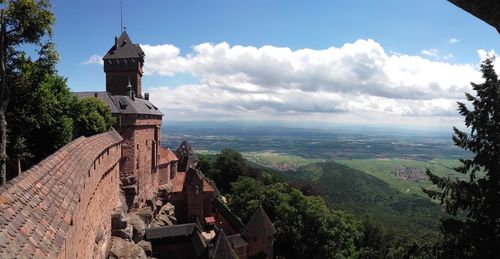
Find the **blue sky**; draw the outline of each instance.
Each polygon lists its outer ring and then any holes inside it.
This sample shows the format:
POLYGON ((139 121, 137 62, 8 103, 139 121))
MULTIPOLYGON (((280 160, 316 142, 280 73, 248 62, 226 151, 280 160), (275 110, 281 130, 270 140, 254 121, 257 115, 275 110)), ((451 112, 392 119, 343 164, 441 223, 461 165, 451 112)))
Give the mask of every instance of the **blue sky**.
MULTIPOLYGON (((246 118, 258 120, 322 120, 350 122, 362 122, 373 119, 396 124, 410 124, 416 119, 432 125, 437 121, 447 124, 457 122, 450 106, 467 88, 468 82, 478 80, 477 67, 480 61, 478 50, 490 51, 500 46, 500 37, 495 29, 446 1, 425 0, 405 1, 398 0, 388 1, 371 0, 361 1, 281 1, 276 0, 254 1, 141 1, 123 0, 124 24, 133 41, 146 46, 146 74, 143 78, 143 87, 154 95, 158 104, 170 117, 180 120, 193 120, 246 118), (328 67, 348 68, 343 73, 356 73, 354 77, 346 76, 346 80, 360 80, 350 85, 332 71, 321 74, 328 67), (177 97, 196 104, 190 109, 181 109, 174 103, 177 97), (405 81, 403 71, 415 71, 413 81, 405 81), (435 66, 436 74, 419 70, 435 66), (461 77, 452 82, 441 77, 454 77, 454 73, 461 77), (280 70, 290 64, 293 74, 280 70), (215 98, 220 102, 203 101, 215 98), (428 107, 433 113, 418 107, 428 107), (173 62, 164 62, 167 57, 173 62)), ((57 0, 53 2, 56 19, 54 39, 61 57, 58 69, 67 79, 73 91, 104 90, 104 75, 101 65, 89 61, 90 56, 103 56, 113 42, 113 37, 120 33, 120 1, 67 1, 57 0)))

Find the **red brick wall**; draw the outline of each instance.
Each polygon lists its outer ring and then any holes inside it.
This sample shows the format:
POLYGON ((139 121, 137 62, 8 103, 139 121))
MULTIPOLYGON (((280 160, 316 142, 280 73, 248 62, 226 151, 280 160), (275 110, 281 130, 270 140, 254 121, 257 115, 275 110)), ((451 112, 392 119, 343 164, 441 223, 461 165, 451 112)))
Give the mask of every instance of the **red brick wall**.
POLYGON ((167 184, 169 181, 170 183, 170 172, 171 168, 170 163, 159 164, 159 183, 160 185, 167 184))
POLYGON ((120 146, 115 146, 104 151, 97 159, 91 167, 89 171, 90 176, 84 182, 86 187, 82 192, 80 196, 81 201, 76 207, 75 213, 73 217, 73 226, 69 229, 67 238, 63 249, 64 253, 64 258, 103 258, 110 241, 111 235, 111 211, 118 206, 120 206, 120 190, 119 167, 118 162, 121 156, 120 146), (98 233, 102 236, 101 240, 97 238, 98 233))
POLYGON ((248 256, 253 256, 258 254, 262 252, 266 253, 268 259, 269 258, 273 258, 273 238, 272 236, 267 238, 265 237, 260 237, 253 239, 254 238, 249 238, 246 240, 248 244, 248 256))
POLYGON ((65 146, 49 157, 17 177, 0 187, 0 245, 0 258, 91 258, 95 256, 101 256, 110 239, 111 211, 118 203, 120 195, 118 173, 122 139, 117 132, 113 131, 86 138, 82 137, 65 146))
POLYGON ((127 90, 126 88, 130 79, 132 89, 136 94, 136 96, 141 96, 142 92, 142 88, 141 75, 142 73, 139 65, 137 64, 138 67, 132 67, 127 69, 119 70, 109 69, 106 73, 106 91, 111 93, 115 95, 127 95, 127 90))
POLYGON ((143 206, 148 199, 153 199, 157 192, 160 181, 158 166, 153 163, 154 157, 153 152, 156 148, 156 160, 159 160, 159 153, 160 143, 159 134, 161 122, 161 117, 153 119, 146 115, 126 115, 121 117, 122 126, 118 129, 124 139, 122 154, 121 169, 120 173, 122 178, 130 176, 136 176, 137 180, 138 193, 137 204, 135 204, 135 208, 143 206))

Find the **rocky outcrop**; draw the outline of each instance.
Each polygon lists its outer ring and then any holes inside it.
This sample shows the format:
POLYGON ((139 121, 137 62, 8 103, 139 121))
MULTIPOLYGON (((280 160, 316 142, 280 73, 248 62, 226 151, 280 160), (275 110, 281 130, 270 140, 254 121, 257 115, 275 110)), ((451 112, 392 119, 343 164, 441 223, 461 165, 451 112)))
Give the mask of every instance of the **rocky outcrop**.
POLYGON ((108 258, 149 258, 152 254, 152 246, 150 242, 143 240, 146 228, 151 227, 171 225, 176 224, 175 211, 175 207, 170 203, 163 204, 163 201, 160 197, 156 202, 148 201, 145 206, 127 214, 125 204, 114 209, 112 213, 112 243, 108 254, 108 258))
POLYGON ((147 227, 145 222, 136 214, 130 214, 128 220, 128 222, 132 228, 132 242, 137 243, 143 239, 144 237, 146 227, 147 227))
POLYGON ((121 188, 123 192, 126 199, 126 203, 129 209, 130 208, 137 207, 138 201, 138 186, 137 177, 133 175, 134 176, 130 176, 122 178, 121 177, 122 186, 121 188))
POLYGON ((133 228, 128 223, 128 219, 127 214, 123 211, 121 207, 118 207, 113 210, 111 217, 112 236, 121 238, 127 240, 131 240, 132 238, 133 232, 133 228))
POLYGON ((136 244, 143 249, 148 257, 150 257, 152 254, 152 246, 151 242, 143 240, 142 240, 136 244))
POLYGON ((111 242, 111 247, 107 258, 114 259, 131 258, 146 259, 147 257, 145 250, 140 246, 124 239, 116 237, 112 237, 111 242))
POLYGON ((153 220, 153 215, 154 217, 153 210, 149 207, 142 207, 144 208, 140 208, 136 211, 134 213, 138 216, 144 221, 147 226, 149 226, 153 220))
POLYGON ((176 220, 174 212, 175 212, 175 208, 171 203, 167 203, 161 207, 158 213, 155 217, 152 224, 155 227, 172 225, 176 224, 177 220, 176 220))

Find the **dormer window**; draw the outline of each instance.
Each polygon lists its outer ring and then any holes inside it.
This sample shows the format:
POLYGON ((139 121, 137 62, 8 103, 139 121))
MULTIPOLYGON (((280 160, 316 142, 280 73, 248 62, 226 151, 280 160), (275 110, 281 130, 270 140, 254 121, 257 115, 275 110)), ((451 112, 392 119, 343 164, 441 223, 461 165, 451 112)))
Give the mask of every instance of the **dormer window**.
POLYGON ((120 101, 119 102, 120 109, 126 109, 127 106, 128 105, 120 101))

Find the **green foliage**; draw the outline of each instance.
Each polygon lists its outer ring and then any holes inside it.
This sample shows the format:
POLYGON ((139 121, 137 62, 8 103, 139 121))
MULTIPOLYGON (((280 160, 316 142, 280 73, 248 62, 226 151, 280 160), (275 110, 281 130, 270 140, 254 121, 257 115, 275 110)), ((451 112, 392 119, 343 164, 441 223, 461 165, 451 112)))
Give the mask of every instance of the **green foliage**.
POLYGON ((74 112, 74 137, 83 136, 89 136, 104 132, 109 131, 114 124, 115 120, 108 105, 102 101, 96 98, 83 98, 75 103, 73 112, 74 112))
POLYGON ((427 232, 436 230, 438 225, 438 219, 442 214, 438 205, 431 202, 428 198, 419 196, 402 193, 395 189, 385 182, 369 174, 335 162, 325 162, 312 164, 301 168, 296 172, 282 174, 289 180, 308 185, 313 185, 315 191, 334 207, 340 209, 351 211, 359 216, 364 216, 369 215, 374 219, 396 228, 401 232, 409 232, 423 234, 427 232))
MULTIPOLYGON (((13 0, 9 1, 1 0, 0 2, 6 8, 0 11, 0 185, 4 183, 7 179, 6 175, 7 155, 7 117, 6 113, 11 97, 11 91, 22 83, 22 63, 26 61, 25 52, 26 45, 31 44, 37 45, 41 47, 40 56, 47 57, 48 67, 53 69, 53 62, 57 57, 46 54, 52 53, 50 41, 46 41, 47 37, 50 38, 55 20, 54 16, 50 9, 51 7, 50 1, 46 0, 13 0)), ((26 149, 26 140, 22 136, 10 141, 17 146, 9 149, 26 149)), ((64 129, 69 127, 69 121, 61 118, 60 123, 55 125, 57 129, 64 129)), ((41 69, 45 65, 40 58, 41 69)), ((20 153, 16 152, 16 160, 20 153)))
POLYGON ((215 170, 212 171, 212 176, 223 193, 230 191, 231 187, 230 183, 237 180, 239 176, 246 175, 247 171, 247 165, 242 155, 238 152, 232 149, 225 148, 217 156, 214 167, 215 170))
MULTIPOLYGON (((248 164, 237 151, 226 149, 220 153, 214 163, 209 157, 200 156, 202 170, 207 170, 219 172, 227 172, 231 176, 222 182, 230 184, 229 201, 230 208, 241 218, 243 222, 247 222, 260 203, 272 221, 277 231, 275 245, 275 255, 290 258, 328 258, 351 257, 356 254, 356 244, 362 233, 361 223, 351 216, 340 211, 333 211, 328 207, 323 199, 317 196, 306 196, 299 190, 291 187, 281 179, 248 164), (238 181, 227 179, 239 179, 238 181)), ((215 178, 219 187, 221 178, 215 178)))
POLYGON ((232 184, 232 191, 230 195, 230 208, 246 222, 260 203, 272 221, 277 231, 275 245, 275 254, 289 258, 328 258, 349 257, 354 255, 356 250, 355 244, 361 235, 361 224, 350 216, 340 211, 335 212, 328 208, 324 200, 316 196, 305 196, 299 190, 289 187, 287 183, 282 182, 266 185, 248 177, 244 177, 232 184))
MULTIPOLYGON (((237 181, 231 183, 231 190, 227 195, 230 209, 246 223, 259 205, 264 208, 277 230, 274 246, 276 258, 436 258, 436 251, 433 247, 434 243, 439 242, 441 237, 434 233, 425 231, 418 231, 417 228, 423 228, 420 221, 411 229, 421 234, 410 233, 400 230, 409 222, 403 222, 401 215, 390 215, 399 213, 398 209, 415 216, 411 220, 421 217, 428 219, 427 211, 418 208, 429 205, 436 209, 437 205, 421 198, 407 200, 398 198, 399 192, 391 188, 385 183, 367 174, 332 162, 308 165, 307 169, 315 170, 316 182, 305 182, 318 188, 324 194, 329 192, 330 196, 325 196, 332 204, 351 209, 356 208, 343 205, 352 205, 368 214, 375 214, 374 218, 356 218, 342 209, 332 210, 322 197, 311 195, 305 195, 298 189, 292 187, 281 178, 276 176, 276 171, 265 172, 264 169, 243 160, 238 160, 241 168, 246 168, 237 181), (260 171, 258 175, 247 173, 256 170, 260 171), (389 200, 394 208, 386 204, 389 200), (330 197, 336 198, 334 204, 330 197)), ((221 156, 200 156, 202 170, 218 170, 215 161, 221 156)), ((307 180, 307 172, 290 173, 302 180, 307 180)), ((408 198, 408 194, 402 196, 408 198)))
POLYGON ((465 126, 470 130, 469 134, 454 127, 453 140, 456 146, 473 153, 473 157, 469 159, 461 159, 461 166, 457 167, 456 171, 468 176, 466 180, 438 176, 428 171, 431 180, 440 190, 425 190, 430 197, 439 200, 449 215, 442 220, 441 230, 444 236, 444 241, 441 247, 443 251, 442 257, 453 258, 495 258, 500 254, 500 136, 500 83, 494 69, 494 57, 488 57, 481 65, 481 69, 485 82, 480 84, 471 83, 476 96, 466 93, 466 97, 470 104, 469 108, 466 104, 458 102, 459 113, 464 116, 465 126), (476 175, 481 171, 485 173, 483 177, 476 175))
POLYGON ((204 174, 206 176, 212 179, 214 179, 213 175, 214 171, 215 170, 214 165, 216 159, 216 155, 197 154, 198 160, 197 164, 199 168, 204 174))
POLYGON ((65 79, 55 74, 55 64, 57 56, 52 45, 47 45, 43 49, 38 60, 34 61, 24 56, 18 61, 19 73, 17 77, 17 86, 13 88, 11 102, 6 113, 7 117, 9 134, 8 139, 9 143, 8 152, 11 159, 24 159, 24 165, 29 166, 37 162, 72 140, 73 121, 71 115, 72 106, 76 99, 70 92, 65 79))
POLYGON ((55 18, 51 10, 51 3, 47 0, 11 0, 7 1, 3 0, 0 3, 4 4, 7 2, 7 8, 4 22, 6 26, 7 34, 8 38, 7 39, 8 44, 12 46, 23 44, 39 44, 46 35, 52 35, 52 26, 55 22, 55 18))
POLYGON ((6 113, 8 124, 8 147, 7 152, 11 161, 20 160, 23 169, 27 169, 69 142, 75 137, 82 135, 90 135, 109 130, 114 121, 108 106, 97 99, 86 99, 80 100, 71 93, 64 78, 58 75, 55 68, 58 58, 54 45, 49 43, 40 48, 38 59, 34 61, 25 55, 21 55, 16 62, 17 71, 15 75, 17 86, 12 88, 12 97, 6 113))
POLYGON ((433 233, 422 236, 414 236, 402 235, 378 221, 374 220, 371 218, 365 218, 363 221, 363 236, 360 243, 360 249, 358 254, 358 258, 392 258, 396 259, 401 258, 423 258, 428 259, 433 258, 437 258, 437 253, 433 248, 435 243, 440 241, 440 237, 433 233))

